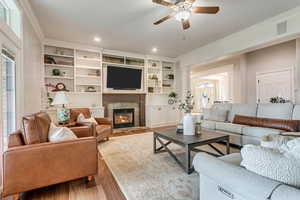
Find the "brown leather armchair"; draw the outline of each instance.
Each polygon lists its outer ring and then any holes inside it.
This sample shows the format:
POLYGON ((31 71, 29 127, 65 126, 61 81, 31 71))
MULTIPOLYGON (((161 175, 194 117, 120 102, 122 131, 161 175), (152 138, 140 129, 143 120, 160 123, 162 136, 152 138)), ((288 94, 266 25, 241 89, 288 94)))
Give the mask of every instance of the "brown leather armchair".
MULTIPOLYGON (((103 140, 106 139, 108 140, 112 133, 112 122, 110 119, 106 118, 97 118, 96 116, 95 120, 96 120, 98 124, 97 125, 93 124, 92 125, 94 128, 94 135, 97 139, 98 142, 103 140)), ((70 109, 70 122, 67 126, 77 126, 84 125, 76 122, 79 114, 82 113, 85 117, 86 118, 91 118, 91 114, 89 109, 87 108, 72 108, 74 109, 70 109)))
POLYGON ((91 126, 86 126, 71 128, 71 130, 80 138, 73 140, 58 142, 48 142, 48 133, 51 121, 50 117, 45 113, 37 113, 23 118, 24 130, 15 132, 15 133, 9 135, 8 149, 3 153, 3 196, 16 195, 16 200, 19 193, 43 187, 68 181, 88 176, 90 181, 92 176, 97 174, 98 158, 97 143, 95 137, 93 137, 93 131, 91 126))

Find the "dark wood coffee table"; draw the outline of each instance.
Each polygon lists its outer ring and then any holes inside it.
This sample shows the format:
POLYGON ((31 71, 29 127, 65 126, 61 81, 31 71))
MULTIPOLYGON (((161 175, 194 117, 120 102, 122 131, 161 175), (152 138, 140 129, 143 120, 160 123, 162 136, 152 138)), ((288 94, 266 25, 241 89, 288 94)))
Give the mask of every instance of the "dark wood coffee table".
POLYGON ((214 156, 221 156, 226 155, 215 147, 212 143, 222 142, 226 142, 226 154, 229 154, 230 152, 229 135, 218 133, 213 131, 209 131, 203 130, 201 135, 187 136, 180 134, 176 133, 176 129, 168 129, 170 130, 158 131, 153 132, 153 149, 155 154, 157 153, 168 152, 183 169, 189 174, 195 171, 191 165, 191 152, 204 152, 206 152, 195 148, 205 145, 209 146, 219 154, 207 152, 206 153, 210 154, 214 156), (185 158, 184 162, 180 161, 172 151, 167 146, 172 143, 174 143, 183 147, 184 148, 185 158), (157 140, 161 146, 157 148, 157 140), (162 141, 163 138, 166 142, 162 141))

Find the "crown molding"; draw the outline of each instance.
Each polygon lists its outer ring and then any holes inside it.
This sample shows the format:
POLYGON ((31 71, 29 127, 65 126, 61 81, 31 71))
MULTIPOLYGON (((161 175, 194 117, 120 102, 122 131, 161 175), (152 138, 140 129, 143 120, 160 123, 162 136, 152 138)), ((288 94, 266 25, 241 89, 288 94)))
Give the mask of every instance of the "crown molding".
POLYGON ((42 41, 44 40, 44 34, 37 18, 28 0, 19 0, 19 3, 22 9, 23 13, 25 13, 33 27, 36 33, 39 38, 41 42, 42 41))

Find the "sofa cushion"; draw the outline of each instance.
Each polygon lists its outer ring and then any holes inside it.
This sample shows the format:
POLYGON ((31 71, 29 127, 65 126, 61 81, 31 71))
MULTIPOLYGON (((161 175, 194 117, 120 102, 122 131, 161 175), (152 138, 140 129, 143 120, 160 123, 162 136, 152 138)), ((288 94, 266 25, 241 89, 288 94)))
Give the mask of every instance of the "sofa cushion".
MULTIPOLYGON (((265 148, 260 146, 250 145, 245 145, 241 151, 242 156, 243 160, 240 166, 244 166, 248 170, 265 177, 296 187, 300 188, 300 158, 290 156, 285 153, 282 153, 273 149, 265 148)), ((291 140, 287 143, 292 142, 291 140)), ((300 145, 300 143, 297 144, 300 145)))
POLYGON ((259 104, 258 106, 257 117, 268 118, 279 119, 283 119, 288 120, 292 119, 293 104, 287 103, 285 104, 259 104))
POLYGON ((244 135, 242 135, 242 145, 240 146, 246 146, 244 145, 251 144, 260 145, 261 141, 261 138, 260 137, 256 137, 244 135))
POLYGON ((36 114, 35 115, 35 120, 37 127, 40 138, 40 142, 47 142, 48 140, 48 135, 50 127, 51 122, 51 118, 50 117, 47 113, 43 112, 41 112, 36 114))
POLYGON ((293 132, 298 131, 300 122, 299 120, 289 120, 277 119, 265 118, 253 117, 238 115, 236 115, 233 121, 233 123, 237 124, 241 124, 251 126, 261 127, 268 128, 279 129, 281 130, 293 132))
POLYGON ((109 131, 110 133, 111 129, 111 126, 109 125, 97 125, 96 127, 96 131, 98 135, 102 133, 107 132, 109 131))
POLYGON ((203 128, 215 130, 216 128, 216 122, 215 121, 205 120, 201 120, 201 127, 203 128))
POLYGON ((25 116, 22 121, 23 123, 23 135, 24 141, 26 145, 32 144, 36 144, 41 142, 40 139, 40 137, 36 126, 35 117, 34 115, 28 115, 30 116, 25 116))
POLYGON ((74 109, 70 109, 70 122, 76 122, 79 114, 81 113, 83 114, 85 118, 91 118, 91 116, 90 109, 88 108, 72 108, 74 109))
POLYGON ((9 136, 8 143, 8 148, 16 147, 20 146, 25 145, 25 144, 22 131, 21 130, 17 130, 17 131, 8 135, 9 136))
MULTIPOLYGON (((292 120, 300 120, 300 105, 294 105, 292 117, 292 120)), ((300 123, 299 125, 299 131, 300 129, 300 123)))
POLYGON ((23 132, 24 140, 25 144, 35 144, 45 142, 49 141, 48 140, 48 134, 51 122, 51 119, 47 113, 42 112, 34 114, 23 117, 23 127, 24 131, 23 132))
POLYGON ((242 133, 244 135, 256 137, 261 137, 272 134, 279 134, 284 131, 281 130, 268 128, 257 127, 253 127, 247 126, 243 128, 242 133))
MULTIPOLYGON (((233 165, 213 156, 203 153, 198 153, 194 158, 193 164, 195 169, 200 175, 200 182, 201 186, 202 186, 206 186, 208 182, 206 180, 202 181, 204 177, 208 177, 207 179, 215 183, 210 185, 209 195, 205 195, 205 199, 200 197, 201 200, 265 200, 269 199, 270 195, 279 184, 278 182, 263 177, 253 173, 249 171, 242 167, 233 165), (230 195, 233 194, 233 197, 230 195)), ((203 187, 200 188, 200 193, 207 192, 207 190, 203 191, 203 187)), ((284 198, 279 200, 285 200, 284 198)))
POLYGON ((294 105, 292 116, 292 120, 300 120, 300 105, 294 105))
POLYGON ((238 134, 242 134, 242 129, 247 126, 243 125, 229 123, 219 122, 216 122, 216 130, 226 131, 229 132, 238 134))
POLYGON ((228 112, 227 110, 220 109, 216 109, 213 108, 209 109, 203 109, 203 116, 204 120, 209 120, 214 121, 225 122, 227 120, 228 112))
POLYGON ((81 113, 78 115, 77 122, 82 123, 93 123, 97 125, 98 124, 94 117, 89 118, 85 118, 85 116, 81 113))
POLYGON ((232 122, 236 114, 237 115, 252 116, 256 116, 257 110, 257 104, 232 104, 232 109, 230 110, 228 119, 231 123, 232 122))
POLYGON ((229 163, 236 166, 240 166, 240 164, 242 160, 241 154, 239 153, 234 153, 220 157, 219 158, 219 159, 224 161, 225 162, 229 163))
POLYGON ((226 104, 213 104, 212 107, 214 109, 225 110, 230 111, 232 107, 232 104, 224 103, 226 104))
POLYGON ((58 127, 53 123, 51 123, 48 136, 48 140, 51 142, 59 142, 64 141, 77 139, 77 137, 69 128, 65 127, 58 127))
POLYGON ((294 139, 294 137, 285 136, 279 135, 268 135, 263 137, 262 136, 260 146, 273 149, 280 150, 281 146, 285 144, 287 144, 288 141, 294 139))

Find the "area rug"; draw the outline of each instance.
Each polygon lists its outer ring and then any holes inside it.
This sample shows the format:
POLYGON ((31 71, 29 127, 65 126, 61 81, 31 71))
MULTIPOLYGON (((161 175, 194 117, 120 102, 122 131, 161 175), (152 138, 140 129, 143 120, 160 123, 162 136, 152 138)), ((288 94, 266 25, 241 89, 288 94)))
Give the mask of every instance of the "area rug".
MULTIPOLYGON (((112 139, 107 142, 99 144, 98 148, 127 200, 195 200, 199 199, 199 175, 195 172, 189 175, 185 173, 173 159, 167 153, 153 154, 153 134, 151 133, 142 134, 117 137, 110 138, 112 139)), ((180 156, 183 152, 179 146, 172 144, 168 146, 180 156)))

